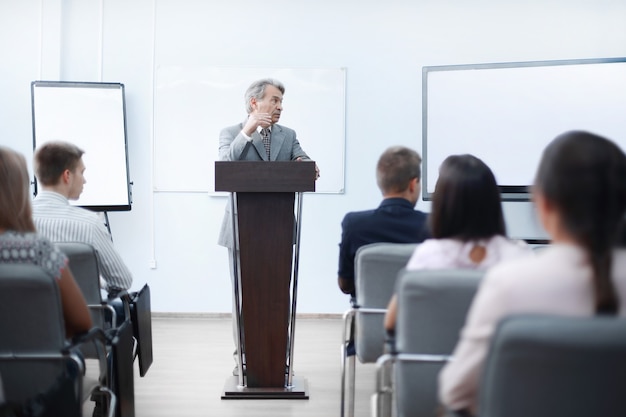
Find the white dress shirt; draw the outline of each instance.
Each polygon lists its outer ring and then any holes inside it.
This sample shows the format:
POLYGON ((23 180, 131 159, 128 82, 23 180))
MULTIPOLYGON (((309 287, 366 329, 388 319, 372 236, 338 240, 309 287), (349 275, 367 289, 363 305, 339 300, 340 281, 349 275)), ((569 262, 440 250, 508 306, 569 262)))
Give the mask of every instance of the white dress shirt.
POLYGON ((55 192, 49 191, 40 191, 33 201, 33 219, 38 232, 43 236, 54 242, 83 242, 91 245, 96 249, 100 272, 102 277, 106 282, 106 287, 108 291, 119 289, 129 289, 132 284, 132 275, 119 254, 115 249, 110 235, 104 224, 94 212, 78 207, 70 205, 66 197, 55 192))

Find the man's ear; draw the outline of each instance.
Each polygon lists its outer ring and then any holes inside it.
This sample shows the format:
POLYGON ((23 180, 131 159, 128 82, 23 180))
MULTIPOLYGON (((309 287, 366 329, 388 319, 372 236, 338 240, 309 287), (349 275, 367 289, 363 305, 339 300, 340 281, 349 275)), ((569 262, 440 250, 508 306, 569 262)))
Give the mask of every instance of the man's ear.
POLYGON ((416 177, 416 178, 411 179, 409 183, 409 189, 411 192, 415 192, 416 190, 419 192, 420 183, 420 179, 416 177))
POLYGON ((254 112, 255 110, 256 112, 258 103, 256 97, 251 97, 250 102, 251 107, 254 112))
POLYGON ((70 182, 70 178, 71 172, 69 169, 65 169, 62 174, 61 177, 61 181, 66 184, 67 184, 70 182))

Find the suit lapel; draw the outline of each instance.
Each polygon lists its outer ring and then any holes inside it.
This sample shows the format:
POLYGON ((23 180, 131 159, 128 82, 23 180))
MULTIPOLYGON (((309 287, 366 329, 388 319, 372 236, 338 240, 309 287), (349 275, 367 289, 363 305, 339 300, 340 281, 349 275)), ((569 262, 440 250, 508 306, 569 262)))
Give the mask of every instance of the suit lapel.
MULTIPOLYGON (((263 143, 262 137, 258 131, 254 131, 252 135, 253 140, 252 142, 256 149, 262 160, 267 161, 267 157, 265 147, 263 143)), ((271 153, 271 147, 270 149, 270 155, 271 153)))
POLYGON ((275 124, 272 128, 271 133, 270 154, 270 158, 272 161, 276 161, 279 154, 281 148, 285 140, 285 135, 281 127, 275 124))

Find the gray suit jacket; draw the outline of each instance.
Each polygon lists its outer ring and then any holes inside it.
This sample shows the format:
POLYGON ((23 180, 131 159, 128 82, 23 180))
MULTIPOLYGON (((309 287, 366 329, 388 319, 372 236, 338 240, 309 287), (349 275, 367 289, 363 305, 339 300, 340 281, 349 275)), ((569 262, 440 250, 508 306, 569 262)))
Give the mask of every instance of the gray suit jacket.
MULTIPOLYGON (((267 161, 266 151, 261 136, 257 131, 251 135, 252 141, 248 141, 242 134, 243 122, 223 129, 220 133, 219 142, 219 160, 224 161, 267 161)), ((294 130, 274 123, 271 130, 270 161, 288 161, 298 159, 311 160, 301 147, 294 130)), ((226 211, 223 219, 217 244, 233 249, 234 245, 232 230, 232 225, 229 200, 226 207, 226 211)))

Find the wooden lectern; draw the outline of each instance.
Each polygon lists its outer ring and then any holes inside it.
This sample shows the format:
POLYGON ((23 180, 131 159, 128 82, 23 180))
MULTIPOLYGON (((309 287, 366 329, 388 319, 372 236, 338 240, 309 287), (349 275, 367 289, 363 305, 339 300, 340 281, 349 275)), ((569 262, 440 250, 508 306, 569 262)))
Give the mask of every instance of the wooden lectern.
POLYGON ((311 161, 277 161, 273 162, 241 161, 216 161, 215 166, 215 191, 227 191, 231 193, 231 213, 233 217, 233 235, 235 247, 233 254, 234 283, 239 341, 239 377, 228 377, 222 399, 256 399, 261 398, 308 399, 307 381, 300 377, 292 377, 293 354, 302 192, 315 190, 315 163, 311 161))

